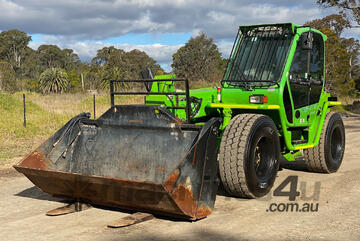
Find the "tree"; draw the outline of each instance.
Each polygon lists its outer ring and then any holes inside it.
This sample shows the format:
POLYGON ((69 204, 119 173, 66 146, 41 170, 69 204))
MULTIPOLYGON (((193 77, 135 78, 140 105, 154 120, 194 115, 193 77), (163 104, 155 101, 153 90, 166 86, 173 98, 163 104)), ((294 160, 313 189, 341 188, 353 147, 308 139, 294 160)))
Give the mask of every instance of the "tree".
POLYGON ((77 73, 75 69, 71 69, 73 70, 67 71, 67 73, 69 84, 69 90, 74 93, 75 92, 81 91, 82 89, 81 76, 77 73))
POLYGON ((39 59, 37 51, 36 51, 31 48, 27 47, 24 52, 24 55, 22 63, 20 70, 22 77, 32 79, 38 79, 40 74, 44 68, 40 65, 42 65, 39 59))
POLYGON ((172 67, 176 75, 181 78, 183 77, 188 79, 192 81, 197 81, 201 80, 212 81, 219 79, 223 72, 221 68, 222 62, 221 55, 217 47, 214 43, 212 38, 207 38, 206 33, 201 33, 198 37, 192 38, 172 56, 173 60, 172 67))
POLYGON ((4 31, 0 33, 0 58, 7 60, 15 71, 16 71, 21 67, 21 63, 24 53, 25 50, 28 44, 31 39, 31 37, 29 36, 24 32, 14 29, 15 30, 4 31))
POLYGON ((324 8, 334 7, 338 8, 340 14, 347 17, 352 17, 359 25, 360 23, 360 1, 358 0, 317 0, 316 2, 321 6, 326 7, 324 8))
POLYGON ((52 68, 64 68, 65 62, 65 54, 58 46, 54 45, 40 45, 37 51, 39 59, 43 69, 52 68))
POLYGON ((101 77, 101 68, 96 64, 92 63, 90 64, 82 64, 83 73, 84 79, 84 84, 86 89, 94 90, 100 87, 101 77))
POLYGON ((5 91, 14 92, 18 90, 19 88, 15 75, 15 72, 10 64, 6 61, 0 61, 0 92, 1 90, 5 91))
POLYGON ((69 84, 68 77, 65 71, 59 68, 49 68, 42 73, 39 78, 40 81, 39 86, 43 94, 44 93, 62 93, 67 90, 69 84))
POLYGON ((62 51, 64 55, 64 61, 63 68, 67 71, 69 71, 75 69, 80 62, 79 56, 71 49, 63 49, 62 51))
MULTIPOLYGON (((128 60, 126 56, 126 52, 124 50, 115 48, 113 45, 109 47, 105 47, 97 51, 97 54, 95 58, 93 58, 92 62, 95 66, 92 68, 98 67, 98 69, 95 76, 99 79, 100 87, 105 89, 108 88, 110 80, 121 79, 130 79, 129 69, 129 65, 128 60)), ((94 71, 94 69, 91 70, 94 71)))
POLYGON ((142 78, 141 73, 142 70, 149 68, 151 69, 152 73, 157 73, 158 71, 162 71, 161 67, 156 62, 153 58, 149 57, 145 52, 135 49, 131 51, 126 53, 126 62, 128 65, 129 70, 130 74, 130 78, 137 79, 142 78))
POLYGON ((351 27, 351 25, 348 19, 347 20, 344 16, 337 14, 333 14, 320 19, 316 19, 309 22, 306 22, 305 25, 308 25, 316 29, 320 29, 329 28, 335 32, 339 39, 344 30, 351 27))
POLYGON ((323 32, 328 38, 325 45, 326 49, 326 86, 329 91, 336 95, 349 96, 347 95, 355 96, 356 92, 359 91, 360 83, 359 63, 360 47, 359 41, 353 38, 341 38, 344 29, 350 27, 350 22, 342 16, 334 14, 321 19, 318 19, 305 23, 323 32))
MULTIPOLYGON (((97 51, 97 55, 92 60, 93 68, 99 68, 96 75, 94 75, 93 69, 92 73, 92 77, 97 76, 95 77, 100 78, 99 82, 101 83, 101 88, 107 88, 109 84, 109 80, 113 79, 137 79, 141 78, 141 71, 149 67, 155 74, 160 70, 162 71, 161 67, 157 64, 155 60, 148 56, 145 52, 135 49, 129 52, 123 51, 125 50, 115 48, 113 45, 109 47, 105 47, 97 51)), ((127 88, 129 86, 125 84, 119 87, 127 88)))
POLYGON ((346 39, 348 38, 343 38, 339 41, 341 41, 341 46, 348 52, 349 56, 349 67, 350 65, 349 77, 350 79, 355 78, 360 78, 360 77, 357 71, 359 68, 360 45, 359 40, 352 38, 346 39))
POLYGON ((350 69, 349 62, 350 57, 347 51, 341 45, 340 39, 336 36, 335 32, 328 28, 322 29, 321 30, 328 38, 326 42, 326 57, 325 61, 326 65, 325 67, 326 71, 326 76, 325 76, 327 88, 332 94, 348 95, 354 91, 353 80, 349 79, 349 73, 350 69))
POLYGON ((105 47, 97 51, 97 55, 92 59, 92 63, 95 64, 102 66, 103 66, 109 63, 111 65, 113 65, 117 63, 122 62, 123 56, 125 55, 125 51, 120 49, 117 49, 113 46, 109 46, 111 47, 105 47))

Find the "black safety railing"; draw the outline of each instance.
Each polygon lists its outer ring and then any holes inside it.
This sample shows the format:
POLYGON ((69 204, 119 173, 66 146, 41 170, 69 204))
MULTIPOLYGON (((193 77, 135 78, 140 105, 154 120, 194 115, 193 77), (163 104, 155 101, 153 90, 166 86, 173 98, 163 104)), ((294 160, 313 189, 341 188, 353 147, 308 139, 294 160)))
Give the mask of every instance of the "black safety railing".
POLYGON ((189 83, 187 79, 140 79, 136 80, 111 80, 110 83, 110 87, 111 107, 115 106, 114 99, 115 95, 163 95, 167 96, 172 95, 177 97, 180 96, 185 96, 186 100, 186 107, 178 106, 178 101, 176 101, 176 106, 168 106, 165 108, 170 109, 184 109, 186 113, 187 124, 188 123, 190 123, 190 104, 189 83), (177 92, 151 92, 143 91, 145 92, 123 91, 124 92, 118 91, 114 91, 114 83, 124 83, 129 82, 136 83, 161 82, 165 82, 167 81, 180 82, 184 82, 185 84, 185 91, 177 92))

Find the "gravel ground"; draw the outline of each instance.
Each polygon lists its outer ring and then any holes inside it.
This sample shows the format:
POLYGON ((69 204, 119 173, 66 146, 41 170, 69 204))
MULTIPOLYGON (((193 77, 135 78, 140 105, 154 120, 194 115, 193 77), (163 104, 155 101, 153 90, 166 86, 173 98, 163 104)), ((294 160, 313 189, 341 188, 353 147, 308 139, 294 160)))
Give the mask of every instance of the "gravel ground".
POLYGON ((360 147, 360 118, 356 116, 348 116, 344 118, 346 130, 346 151, 342 166, 338 172, 330 175, 310 173, 305 170, 303 159, 292 163, 283 164, 283 169, 279 171, 275 186, 276 187, 290 175, 298 176, 298 189, 301 194, 295 201, 301 208, 306 202, 319 209, 313 212, 269 211, 277 205, 281 211, 284 204, 290 203, 288 197, 275 197, 271 194, 264 198, 257 200, 252 200, 232 198, 218 194, 214 212, 208 218, 195 222, 186 222, 158 217, 150 221, 120 229, 108 229, 106 224, 129 214, 124 211, 98 207, 81 212, 57 217, 49 217, 45 215, 46 211, 64 205, 64 200, 54 198, 34 187, 32 183, 23 176, 10 169, 0 169, 0 240, 134 240, 263 240, 360 240, 360 147), (317 185, 319 189, 318 197, 313 195, 317 185))

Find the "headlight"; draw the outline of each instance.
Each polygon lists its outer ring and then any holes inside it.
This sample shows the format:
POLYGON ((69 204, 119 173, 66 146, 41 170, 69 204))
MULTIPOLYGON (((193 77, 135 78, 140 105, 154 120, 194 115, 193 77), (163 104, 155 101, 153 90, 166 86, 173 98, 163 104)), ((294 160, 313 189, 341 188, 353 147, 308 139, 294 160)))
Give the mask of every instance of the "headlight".
POLYGON ((253 95, 249 97, 249 103, 256 104, 260 104, 267 103, 268 101, 268 100, 267 96, 261 95, 253 95))

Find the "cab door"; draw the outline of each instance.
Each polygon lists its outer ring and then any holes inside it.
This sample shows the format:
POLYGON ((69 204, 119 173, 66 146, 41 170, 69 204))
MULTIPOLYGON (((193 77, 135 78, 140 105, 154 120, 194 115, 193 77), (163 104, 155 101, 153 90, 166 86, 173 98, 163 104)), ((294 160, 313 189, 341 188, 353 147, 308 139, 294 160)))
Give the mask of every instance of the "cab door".
POLYGON ((307 126, 309 120, 308 111, 308 107, 310 104, 310 92, 311 88, 310 75, 310 71, 311 53, 312 49, 308 48, 304 48, 302 41, 308 37, 308 33, 303 33, 300 37, 295 52, 290 69, 289 74, 289 82, 291 95, 292 99, 292 104, 293 122, 295 126, 307 126))
POLYGON ((317 105, 321 95, 324 83, 324 42, 322 37, 319 33, 313 32, 305 32, 300 36, 290 69, 289 74, 289 82, 293 105, 292 106, 293 122, 295 126, 310 126, 312 119, 316 116, 318 106, 317 105), (306 41, 311 43, 304 44, 306 41))

